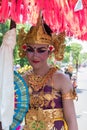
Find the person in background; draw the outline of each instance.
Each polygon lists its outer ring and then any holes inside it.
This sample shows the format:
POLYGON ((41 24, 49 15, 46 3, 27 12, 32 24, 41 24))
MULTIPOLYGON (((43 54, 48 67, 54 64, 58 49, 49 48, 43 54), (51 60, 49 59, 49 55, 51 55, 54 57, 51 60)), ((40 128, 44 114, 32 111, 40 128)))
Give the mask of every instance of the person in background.
POLYGON ((68 65, 68 70, 70 78, 71 79, 72 78, 73 70, 73 66, 72 65, 68 65))
POLYGON ((65 68, 65 75, 66 73, 69 77, 71 81, 72 73, 67 69, 69 68, 65 68))
POLYGON ((28 60, 33 69, 26 72, 23 76, 29 88, 30 100, 29 105, 29 109, 26 115, 25 120, 25 125, 23 129, 26 130, 37 130, 35 129, 42 130, 78 130, 78 127, 76 117, 75 109, 73 101, 75 98, 72 85, 70 79, 57 68, 57 67, 49 65, 47 61, 50 56, 50 55, 54 54, 55 59, 59 61, 63 59, 65 44, 64 45, 65 37, 65 33, 63 32, 57 35, 56 34, 52 34, 52 31, 47 24, 43 21, 41 16, 39 16, 36 26, 32 26, 28 32, 27 34, 23 29, 19 31, 18 40, 20 57, 27 57, 28 60))

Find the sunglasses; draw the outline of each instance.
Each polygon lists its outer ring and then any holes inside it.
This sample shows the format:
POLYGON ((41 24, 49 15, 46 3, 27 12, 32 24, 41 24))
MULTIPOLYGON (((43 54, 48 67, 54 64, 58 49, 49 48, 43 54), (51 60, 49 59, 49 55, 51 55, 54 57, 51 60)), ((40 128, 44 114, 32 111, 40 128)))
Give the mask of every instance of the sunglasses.
POLYGON ((27 47, 27 52, 30 53, 35 53, 35 52, 40 53, 44 53, 48 50, 47 49, 46 47, 40 47, 38 48, 34 47, 34 48, 30 46, 27 47))

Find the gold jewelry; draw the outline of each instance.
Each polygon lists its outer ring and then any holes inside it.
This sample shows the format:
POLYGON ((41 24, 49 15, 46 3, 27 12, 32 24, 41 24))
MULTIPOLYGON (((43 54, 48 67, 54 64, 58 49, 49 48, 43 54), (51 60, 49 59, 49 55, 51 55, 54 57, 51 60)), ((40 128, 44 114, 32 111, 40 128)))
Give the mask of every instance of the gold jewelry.
POLYGON ((28 80, 27 78, 29 85, 35 90, 33 91, 38 91, 39 90, 44 86, 45 86, 48 81, 52 76, 54 72, 58 69, 57 67, 53 67, 51 68, 50 68, 46 75, 42 77, 42 76, 37 75, 32 72, 32 73, 28 75, 28 80))
POLYGON ((71 90, 67 93, 62 95, 62 99, 64 100, 65 99, 77 99, 78 97, 75 91, 76 90, 71 90))

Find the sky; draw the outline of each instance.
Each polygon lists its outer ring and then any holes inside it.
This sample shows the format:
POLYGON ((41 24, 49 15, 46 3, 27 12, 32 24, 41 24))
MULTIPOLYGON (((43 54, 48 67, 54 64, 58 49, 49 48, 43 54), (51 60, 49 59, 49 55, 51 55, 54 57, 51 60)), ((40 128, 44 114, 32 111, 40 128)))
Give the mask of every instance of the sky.
POLYGON ((82 41, 81 45, 83 46, 83 50, 81 51, 86 52, 87 52, 87 41, 82 41))

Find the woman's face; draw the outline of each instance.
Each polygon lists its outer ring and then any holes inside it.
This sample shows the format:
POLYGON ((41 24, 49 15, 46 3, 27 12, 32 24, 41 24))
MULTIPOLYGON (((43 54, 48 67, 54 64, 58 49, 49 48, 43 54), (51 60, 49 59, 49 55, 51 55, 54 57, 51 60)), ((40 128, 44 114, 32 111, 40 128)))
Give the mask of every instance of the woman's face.
POLYGON ((40 44, 42 45, 36 44, 34 45, 29 45, 27 48, 27 57, 29 62, 33 68, 39 68, 44 66, 47 65, 47 60, 49 55, 48 52, 48 45, 43 44, 45 45, 40 44))

